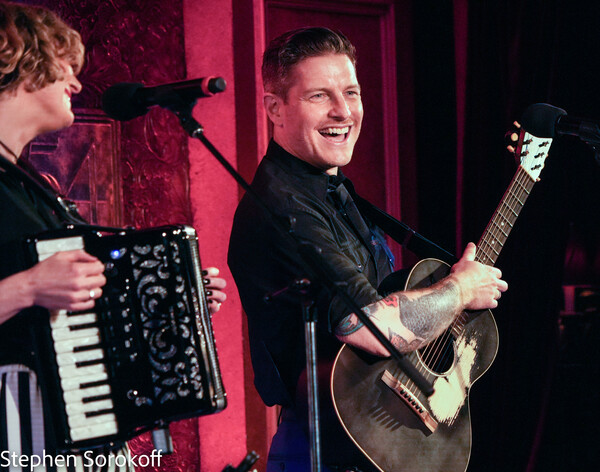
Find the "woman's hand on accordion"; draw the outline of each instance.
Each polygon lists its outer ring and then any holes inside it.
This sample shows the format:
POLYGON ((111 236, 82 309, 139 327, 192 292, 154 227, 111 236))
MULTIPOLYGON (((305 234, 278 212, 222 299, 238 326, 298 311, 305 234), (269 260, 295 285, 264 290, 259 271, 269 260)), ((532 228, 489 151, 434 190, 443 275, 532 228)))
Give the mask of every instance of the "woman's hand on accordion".
POLYGON ((212 315, 213 314, 220 310, 221 305, 226 299, 226 294, 222 291, 226 286, 226 281, 218 276, 219 274, 219 269, 215 267, 209 267, 203 270, 205 292, 206 292, 208 307, 212 315))
POLYGON ((102 288, 107 281, 103 273, 105 268, 103 263, 98 259, 82 250, 60 252, 37 264, 29 270, 30 276, 30 284, 34 305, 42 306, 48 309, 63 309, 71 311, 78 311, 93 308, 96 299, 102 295, 102 288))
POLYGON ((0 311, 0 322, 3 322, 23 309, 36 305, 52 310, 62 309, 72 311, 79 311, 93 308, 96 299, 102 295, 102 288, 106 282, 103 263, 95 257, 82 250, 59 252, 38 263, 31 268, 13 275, 1 281, 0 299, 2 307, 0 311))

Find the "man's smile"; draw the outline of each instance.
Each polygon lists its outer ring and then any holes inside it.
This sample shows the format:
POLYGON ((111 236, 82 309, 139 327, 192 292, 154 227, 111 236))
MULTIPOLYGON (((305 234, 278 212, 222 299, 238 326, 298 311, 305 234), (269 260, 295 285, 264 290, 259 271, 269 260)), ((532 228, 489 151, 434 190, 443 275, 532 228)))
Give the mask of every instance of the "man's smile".
POLYGON ((351 128, 349 125, 344 127, 330 127, 319 130, 319 133, 329 141, 337 142, 341 143, 347 140, 351 128))

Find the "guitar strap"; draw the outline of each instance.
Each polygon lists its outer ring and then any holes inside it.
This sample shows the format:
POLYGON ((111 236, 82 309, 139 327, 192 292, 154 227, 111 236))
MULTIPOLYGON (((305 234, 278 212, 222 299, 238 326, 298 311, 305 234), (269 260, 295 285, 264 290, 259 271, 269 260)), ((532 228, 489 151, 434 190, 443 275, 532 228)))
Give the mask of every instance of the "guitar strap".
POLYGON ((395 241, 421 258, 435 258, 443 261, 451 265, 457 261, 457 258, 452 254, 415 231, 407 225, 403 223, 358 195, 352 187, 353 198, 360 212, 372 222, 380 228, 395 241))

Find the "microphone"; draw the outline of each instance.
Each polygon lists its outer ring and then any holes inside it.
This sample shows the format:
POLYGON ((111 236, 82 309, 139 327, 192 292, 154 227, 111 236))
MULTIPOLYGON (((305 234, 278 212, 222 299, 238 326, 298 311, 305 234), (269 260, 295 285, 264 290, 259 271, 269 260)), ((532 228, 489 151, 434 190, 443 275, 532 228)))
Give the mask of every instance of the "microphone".
POLYGON ((164 84, 151 87, 147 87, 140 83, 118 83, 108 88, 102 95, 102 108, 109 117, 121 121, 126 121, 143 115, 148 112, 148 108, 155 105, 170 109, 188 105, 192 106, 198 98, 210 97, 217 93, 223 92, 226 88, 226 81, 220 77, 206 77, 202 78, 164 84))
POLYGON ((552 138, 563 135, 576 136, 588 144, 596 144, 600 142, 600 128, 598 123, 591 120, 569 116, 565 110, 545 103, 538 103, 529 106, 524 112, 521 120, 521 124, 525 130, 536 137, 545 138, 552 138))

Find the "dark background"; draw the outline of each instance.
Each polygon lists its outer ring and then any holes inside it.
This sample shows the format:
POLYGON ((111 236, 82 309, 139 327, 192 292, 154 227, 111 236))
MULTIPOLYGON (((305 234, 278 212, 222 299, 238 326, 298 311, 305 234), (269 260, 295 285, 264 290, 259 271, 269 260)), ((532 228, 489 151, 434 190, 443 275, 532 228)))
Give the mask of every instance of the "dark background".
MULTIPOLYGON (((598 467, 598 425, 598 300, 585 315, 561 317, 563 285, 586 284, 598 287, 600 280, 599 248, 600 234, 600 165, 590 148, 575 138, 559 138, 554 141, 544 169, 497 263, 510 286, 494 313, 500 331, 500 350, 492 369, 475 385, 471 394, 474 445, 469 471, 583 471, 598 467)), ((465 121, 464 160, 457 159, 457 121, 455 68, 465 66, 456 62, 453 22, 456 4, 426 0, 413 3, 419 231, 458 253, 467 241, 478 241, 517 168, 515 162, 504 149, 503 137, 530 103, 545 102, 565 109, 571 115, 600 120, 600 6, 596 2, 568 1, 468 1, 468 33, 465 113, 460 118, 465 121), (458 190, 447 176, 462 172, 462 207, 458 213, 455 195, 458 190), (463 236, 457 245, 454 234, 463 236)))

